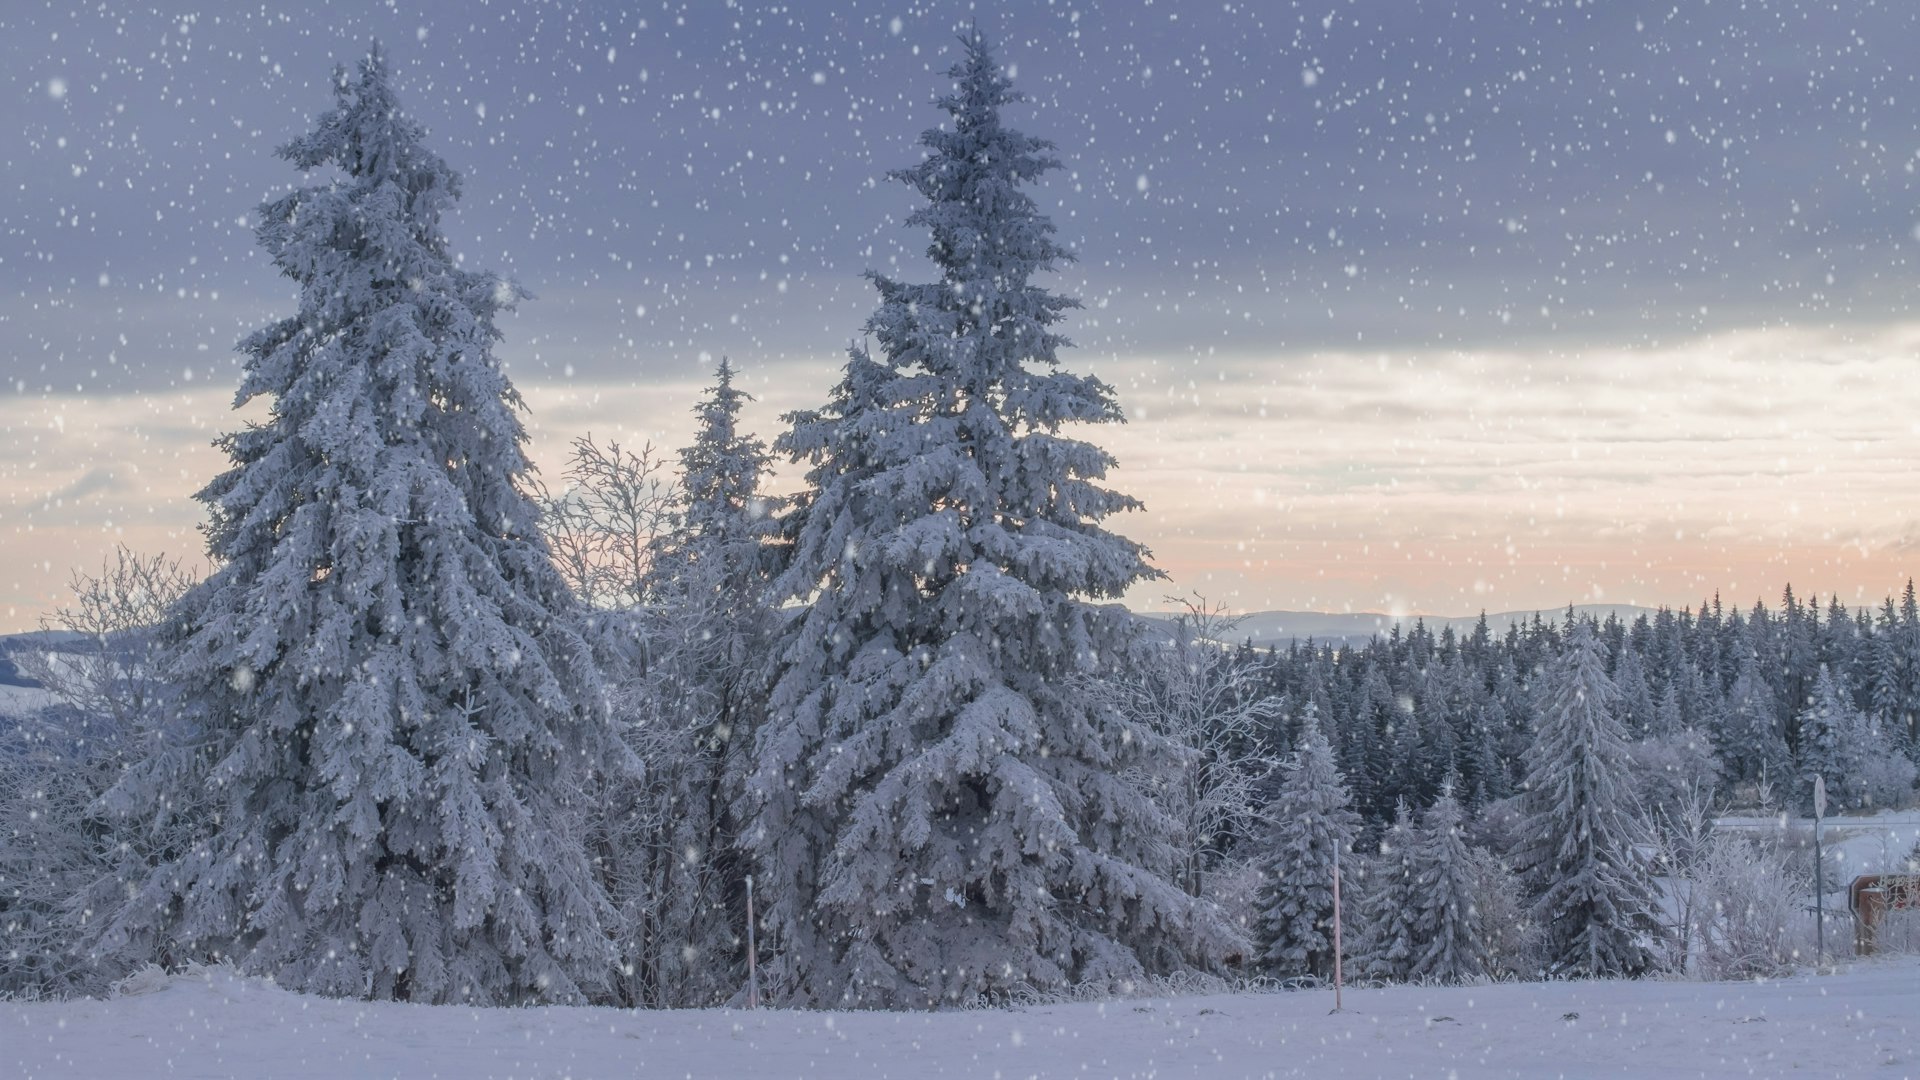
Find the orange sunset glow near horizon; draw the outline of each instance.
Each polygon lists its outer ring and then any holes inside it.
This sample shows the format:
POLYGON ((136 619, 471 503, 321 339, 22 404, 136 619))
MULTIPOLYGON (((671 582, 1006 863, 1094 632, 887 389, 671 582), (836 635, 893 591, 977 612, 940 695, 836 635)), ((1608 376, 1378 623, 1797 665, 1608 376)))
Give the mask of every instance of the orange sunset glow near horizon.
MULTIPOLYGON (((1776 605, 1784 586, 1857 608, 1898 592, 1911 572, 1920 528, 1906 498, 1920 445, 1920 384, 1908 376, 1920 338, 1920 322, 1843 331, 1771 329, 1724 333, 1674 345, 1534 357, 1516 352, 1323 352, 1277 359, 1077 359, 1116 387, 1131 422, 1085 432, 1120 459, 1110 483, 1147 504, 1112 524, 1150 547, 1167 580, 1140 585, 1126 600, 1137 609, 1163 609, 1167 596, 1200 594, 1235 611, 1308 610, 1456 616, 1594 603, 1689 607, 1717 594, 1729 606, 1776 605)), ((1 630, 26 631, 63 599, 70 575, 96 569, 115 544, 200 562, 198 487, 224 465, 210 440, 241 423, 227 386, 197 385, 137 396, 45 395, 11 414, 2 464, 12 478, 1 630)), ((562 473, 567 442, 584 433, 673 452, 690 437, 692 403, 708 379, 697 356, 670 379, 626 384, 525 379, 530 455, 550 483, 562 473)), ((737 355, 743 383, 758 397, 746 419, 769 442, 784 411, 818 404, 835 372, 833 361, 761 365, 737 355)), ((797 472, 782 466, 771 487, 793 487, 797 472)))

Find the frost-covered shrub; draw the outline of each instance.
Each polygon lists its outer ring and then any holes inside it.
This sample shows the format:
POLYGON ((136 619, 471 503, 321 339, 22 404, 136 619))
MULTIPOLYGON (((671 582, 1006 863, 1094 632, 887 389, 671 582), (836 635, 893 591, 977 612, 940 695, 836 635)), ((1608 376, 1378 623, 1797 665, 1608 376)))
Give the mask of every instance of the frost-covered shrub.
POLYGON ((1182 601, 1186 610, 1165 626, 1165 646, 1156 644, 1159 633, 1149 632, 1149 643, 1127 671, 1086 674, 1079 681, 1090 698, 1110 701, 1129 717, 1169 740, 1178 753, 1158 756, 1133 776, 1176 824, 1176 881, 1191 895, 1217 898, 1216 877, 1233 873, 1252 856, 1253 840, 1261 830, 1261 791, 1279 764, 1267 746, 1266 731, 1281 714, 1280 699, 1265 694, 1260 685, 1261 670, 1246 655, 1218 644, 1232 639, 1240 623, 1198 597, 1182 601))
POLYGON ((1791 871, 1784 849, 1766 840, 1757 841, 1727 831, 1714 834, 1705 852, 1687 875, 1697 894, 1693 973, 1707 979, 1746 978, 1779 974, 1800 959, 1796 928, 1810 895, 1810 882, 1791 871))
POLYGON ((123 900, 121 883, 141 871, 150 859, 185 840, 176 828, 129 827, 94 808, 153 729, 171 692, 160 666, 153 626, 193 582, 192 574, 165 556, 142 556, 120 546, 96 575, 76 574, 71 583, 73 601, 40 621, 54 646, 24 651, 19 666, 43 685, 56 703, 15 719, 0 718, 0 996, 45 997, 103 993, 112 980, 153 954, 141 945, 105 953, 90 943, 90 928, 123 900))
POLYGON ((1228 970, 1250 974, 1257 969, 1251 957, 1250 930, 1255 916, 1257 899, 1263 877, 1256 863, 1251 860, 1236 860, 1217 869, 1207 877, 1205 896, 1217 906, 1223 918, 1239 931, 1250 943, 1247 949, 1226 958, 1228 970))
POLYGON ((1905 807, 1914 803, 1916 778, 1920 773, 1913 760, 1893 749, 1890 741, 1876 735, 1871 751, 1861 758, 1853 775, 1846 780, 1844 790, 1852 807, 1865 810, 1905 807))
POLYGON ((100 992, 109 979, 90 964, 81 948, 70 902, 104 867, 107 851, 98 823, 89 820, 87 809, 117 771, 116 752, 89 735, 87 718, 69 709, 51 708, 20 721, 0 720, 0 996, 39 997, 100 992))
MULTIPOLYGON (((1811 883, 1815 880, 1815 856, 1814 827, 1812 821, 1796 820, 1789 824, 1767 832, 1756 840, 1776 848, 1793 878, 1811 883)), ((1829 892, 1833 891, 1857 869, 1846 865, 1842 848, 1828 842, 1821 852, 1821 879, 1829 892)), ((1823 836, 1831 835, 1831 823, 1823 827, 1823 836)))

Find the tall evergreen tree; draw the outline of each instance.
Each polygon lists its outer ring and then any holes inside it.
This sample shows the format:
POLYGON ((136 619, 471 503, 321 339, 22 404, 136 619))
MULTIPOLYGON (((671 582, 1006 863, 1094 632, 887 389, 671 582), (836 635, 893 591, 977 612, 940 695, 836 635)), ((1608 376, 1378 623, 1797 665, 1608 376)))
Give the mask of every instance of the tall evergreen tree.
POLYGON ((167 631, 190 745, 132 772, 112 795, 119 809, 146 814, 202 790, 218 805, 192 852, 153 871, 114 921, 108 936, 167 935, 186 956, 223 957, 301 991, 434 1002, 575 1001, 603 984, 614 960, 602 925, 609 908, 579 834, 596 767, 623 768, 592 658, 525 494, 520 401, 493 355, 496 314, 523 294, 494 275, 459 268, 439 223, 460 192, 459 176, 426 146, 423 129, 400 110, 378 47, 353 73, 336 74, 336 106, 279 153, 303 171, 334 167, 338 174, 260 206, 256 234, 277 267, 300 287, 299 311, 248 336, 239 404, 269 398, 268 419, 218 441, 233 464, 197 496, 209 508, 208 550, 219 569, 176 608, 167 631))
POLYGON ((1416 863, 1417 839, 1412 814, 1404 797, 1397 802, 1395 819, 1383 835, 1377 856, 1368 863, 1365 890, 1355 889, 1357 914, 1352 952, 1354 971, 1359 977, 1394 982, 1405 981, 1412 976, 1417 956, 1415 919, 1420 905, 1420 885, 1416 863))
POLYGON ((1731 779, 1753 781, 1765 777, 1781 785, 1786 782, 1791 760, 1774 709, 1774 700, 1761 675, 1754 657, 1747 655, 1739 660, 1734 681, 1720 716, 1719 746, 1721 759, 1731 779))
POLYGON ((1914 770, 1884 728, 1855 708, 1843 682, 1822 665, 1814 684, 1810 700, 1801 717, 1801 746, 1798 794, 1801 813, 1811 814, 1813 776, 1824 776, 1834 809, 1861 810, 1898 802, 1911 796, 1914 770))
POLYGON ((1677 681, 1662 692, 1655 706, 1650 733, 1656 737, 1670 736, 1683 730, 1686 726, 1681 703, 1681 691, 1677 681))
POLYGON ((1475 902, 1476 869, 1462 829, 1462 811, 1449 785, 1423 817, 1416 838, 1413 867, 1416 882, 1412 926, 1416 948, 1408 977, 1422 981, 1457 983, 1487 974, 1484 916, 1475 902))
POLYGON ((670 1007, 723 1003, 745 980, 745 860, 740 850, 737 810, 751 766, 751 750, 764 699, 763 660, 775 615, 765 596, 776 567, 778 523, 771 513, 777 504, 759 491, 771 458, 762 442, 739 428, 740 411, 751 396, 734 386, 734 368, 723 358, 714 383, 694 410, 698 425, 693 443, 680 452, 682 479, 674 524, 658 541, 642 586, 647 608, 636 616, 644 654, 630 700, 640 721, 634 730, 650 768, 635 800, 634 827, 617 832, 609 841, 620 854, 615 893, 623 914, 622 998, 630 1003, 670 1007))
POLYGON ((1613 678, 1619 691, 1617 698, 1617 709, 1622 726, 1629 736, 1635 738, 1654 733, 1656 721, 1656 705, 1645 675, 1643 663, 1638 652, 1629 647, 1623 650, 1613 678))
POLYGON ((1117 599, 1132 583, 1155 576, 1141 547, 1100 527, 1100 520, 1139 504, 1098 484, 1114 461, 1100 448, 1061 435, 1066 424, 1123 419, 1109 386, 1059 369, 1060 318, 1077 303, 1032 281, 1071 257, 1024 187, 1057 165, 1049 144, 1004 126, 1001 110, 1021 100, 980 34, 966 34, 952 92, 938 100, 952 121, 922 134, 925 159, 892 175, 927 200, 907 221, 930 229, 938 280, 916 285, 873 274, 882 302, 867 326, 885 355, 879 364, 856 354, 829 410, 798 416, 783 449, 813 466, 792 526, 796 551, 780 592, 812 602, 782 633, 769 722, 759 741, 752 845, 767 879, 776 996, 795 1003, 929 1007, 1025 987, 1121 982, 1190 965, 1208 965, 1232 947, 1230 930, 1209 903, 1189 897, 1171 882, 1174 823, 1123 776, 1170 749, 1111 705, 1072 691, 1072 678, 1120 663, 1136 642, 1130 616, 1086 599, 1117 599))
POLYGON ((1256 899, 1255 932, 1258 962, 1281 977, 1304 975, 1331 977, 1333 964, 1332 920, 1333 916, 1332 872, 1336 852, 1349 850, 1361 824, 1331 749, 1311 708, 1303 721, 1302 738, 1269 814, 1272 825, 1264 839, 1264 854, 1258 860, 1263 879, 1256 899))
POLYGON ((1796 790, 1800 812, 1811 817, 1813 811, 1813 779, 1821 775, 1837 797, 1836 804, 1842 804, 1847 783, 1859 771, 1854 758, 1855 744, 1861 725, 1850 703, 1845 699, 1827 667, 1822 665, 1814 682, 1809 699, 1797 720, 1800 733, 1799 774, 1796 790))
POLYGON ((1523 825, 1517 861, 1537 894, 1533 909, 1548 938, 1550 962, 1561 972, 1591 975, 1632 974, 1644 971, 1651 960, 1645 939, 1652 905, 1652 884, 1635 848, 1647 839, 1647 828, 1633 792, 1627 744, 1614 711, 1616 689, 1606 675, 1598 641, 1586 620, 1575 624, 1566 652, 1547 671, 1542 689, 1539 728, 1527 757, 1528 787, 1522 799, 1523 825))
POLYGON ((1898 711, 1890 726, 1897 732, 1904 728, 1904 737, 1909 753, 1920 761, 1920 599, 1916 599, 1915 581, 1910 578, 1905 585, 1901 600, 1896 649, 1901 687, 1898 711))
POLYGON ((1900 621, 1891 596, 1885 599, 1875 623, 1866 658, 1868 667, 1866 693, 1868 709, 1888 728, 1904 726, 1903 708, 1905 699, 1899 629, 1900 621))
POLYGON ((1785 740, 1790 748, 1797 747, 1799 738, 1798 716, 1808 703, 1819 663, 1818 651, 1817 600, 1811 605, 1800 603, 1789 583, 1784 592, 1777 639, 1778 683, 1780 687, 1782 707, 1780 713, 1786 720, 1785 740))

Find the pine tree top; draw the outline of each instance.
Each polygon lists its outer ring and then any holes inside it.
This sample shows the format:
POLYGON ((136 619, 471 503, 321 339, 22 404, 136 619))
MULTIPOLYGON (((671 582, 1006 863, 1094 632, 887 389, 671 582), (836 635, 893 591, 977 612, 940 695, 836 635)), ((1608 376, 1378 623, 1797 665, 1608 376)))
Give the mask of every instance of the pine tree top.
MULTIPOLYGON (((919 141, 930 153, 917 165, 890 171, 887 177, 908 184, 929 201, 906 219, 909 226, 926 226, 934 233, 927 253, 950 279, 1018 287, 1034 269, 1051 269, 1074 256, 1054 240, 1055 228, 1022 187, 1061 165, 1051 153, 1055 145, 1003 125, 1001 108, 1025 101, 995 58, 987 40, 976 28, 961 37, 963 57, 946 73, 957 82, 954 92, 936 98, 936 104, 951 115, 952 124, 924 130, 919 141)), ((1073 301, 1060 300, 1060 306, 1077 306, 1073 301)))

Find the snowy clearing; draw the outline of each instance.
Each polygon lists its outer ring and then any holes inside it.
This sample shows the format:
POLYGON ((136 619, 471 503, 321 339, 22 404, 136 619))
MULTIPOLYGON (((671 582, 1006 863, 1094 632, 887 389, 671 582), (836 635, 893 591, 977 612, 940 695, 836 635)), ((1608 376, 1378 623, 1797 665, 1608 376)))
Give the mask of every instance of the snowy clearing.
MULTIPOLYGON (((1828 883, 1831 890, 1843 891, 1845 883, 1858 874, 1898 872, 1904 869, 1906 856, 1920 843, 1920 809, 1885 810, 1869 815, 1836 815, 1826 818, 1822 826, 1822 843, 1846 879, 1839 883, 1828 883)), ((1811 834, 1814 822, 1805 818, 1731 816, 1718 819, 1715 827, 1762 833, 1770 832, 1811 834)))
POLYGON ((476 1009, 349 1002, 301 996, 215 968, 155 983, 149 992, 107 1001, 0 1005, 0 1074, 19 1077, 491 1077, 854 1078, 995 1077, 1236 1078, 1405 1076, 1504 1077, 1920 1077, 1920 958, 1902 957, 1855 964, 1839 974, 1754 983, 1586 982, 1347 991, 1345 1012, 1329 1016, 1330 991, 1193 997, 928 1014, 701 1010, 639 1013, 602 1008, 476 1009))

